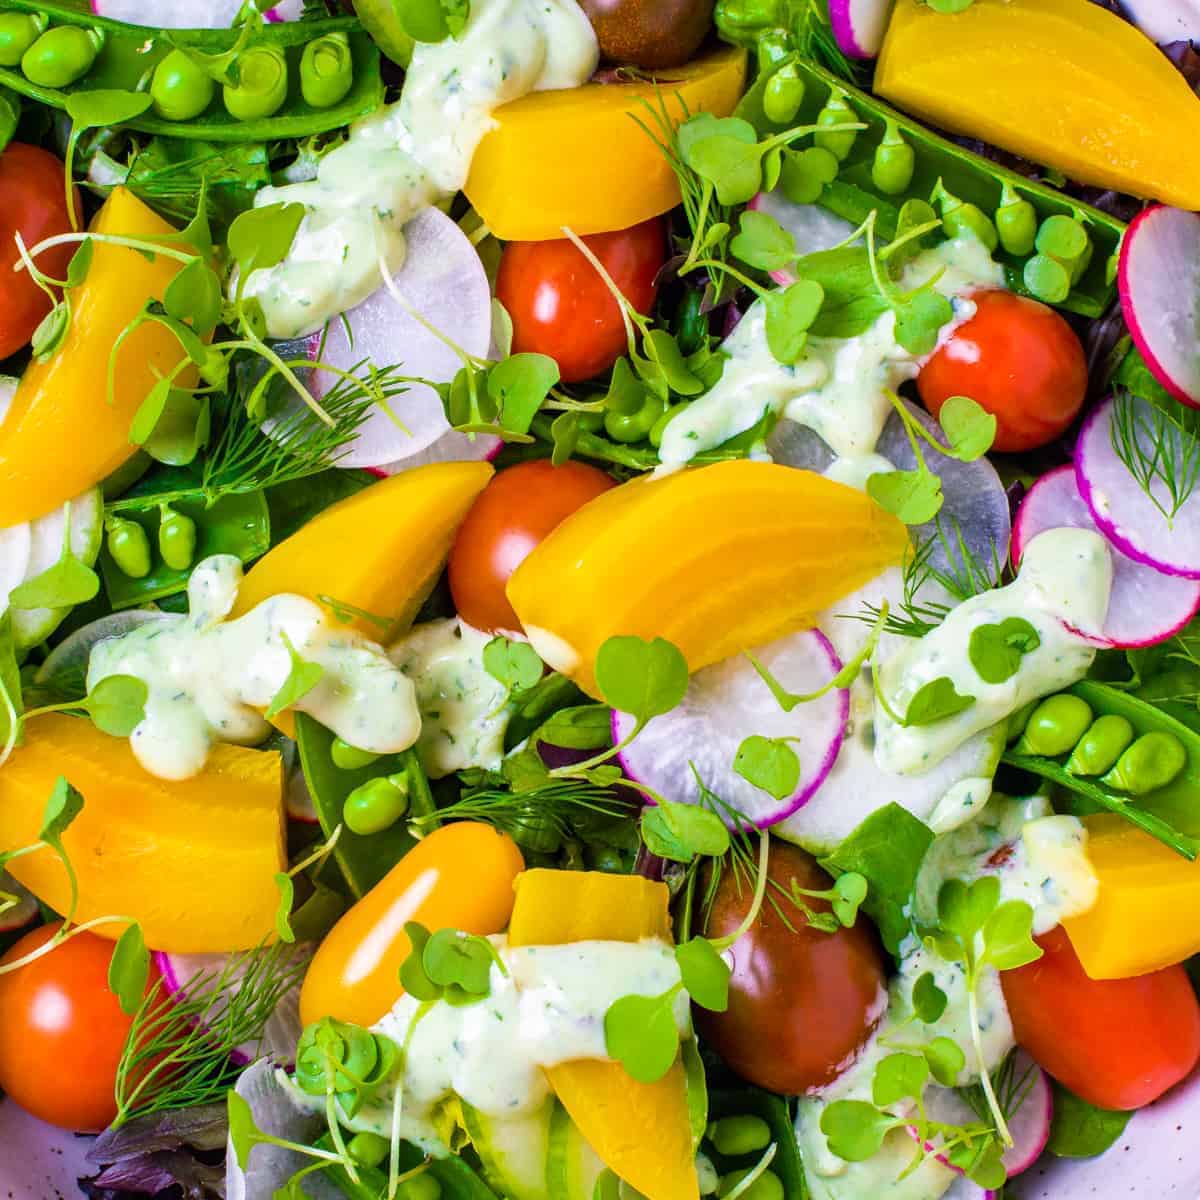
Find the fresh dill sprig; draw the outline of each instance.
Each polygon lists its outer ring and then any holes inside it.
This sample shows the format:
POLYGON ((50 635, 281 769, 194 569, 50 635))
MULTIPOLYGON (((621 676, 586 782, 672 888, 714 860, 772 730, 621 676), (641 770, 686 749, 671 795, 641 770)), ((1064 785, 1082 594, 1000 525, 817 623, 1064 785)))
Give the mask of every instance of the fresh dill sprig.
POLYGON ((213 970, 199 974, 173 996, 169 995, 161 978, 146 996, 134 1017, 117 1070, 116 1085, 117 1115, 112 1125, 117 1128, 134 1118, 222 1100, 238 1073, 229 1056, 238 1046, 258 1043, 280 1000, 301 981, 308 959, 291 945, 278 943, 266 948, 259 947, 231 956, 221 971, 213 970))
POLYGON ((1200 478, 1200 413, 1173 402, 1168 407, 1135 395, 1127 390, 1118 390, 1114 396, 1110 428, 1112 448, 1131 476, 1167 521, 1171 522, 1194 493, 1200 478))

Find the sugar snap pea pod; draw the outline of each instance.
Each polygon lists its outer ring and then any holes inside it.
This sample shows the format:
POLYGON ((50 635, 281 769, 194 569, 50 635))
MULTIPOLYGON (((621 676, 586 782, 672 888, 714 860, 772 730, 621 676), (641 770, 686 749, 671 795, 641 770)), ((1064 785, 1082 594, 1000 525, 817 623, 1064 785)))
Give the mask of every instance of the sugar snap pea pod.
POLYGON ((20 59, 21 72, 30 83, 45 88, 63 88, 77 82, 90 71, 98 56, 106 37, 104 31, 63 24, 46 30, 29 46, 20 59))
POLYGON ((0 12, 0 67, 17 67, 21 62, 23 55, 46 30, 49 23, 47 17, 41 13, 0 12))
POLYGON ((348 37, 343 33, 332 33, 311 42, 304 49, 300 69, 301 90, 305 101, 314 108, 323 109, 338 103, 351 88, 353 81, 353 61, 348 37))
POLYGON ((876 150, 872 165, 872 181, 879 190, 890 196, 903 194, 911 184, 915 168, 915 152, 900 133, 894 120, 888 120, 885 129, 885 133, 876 150))
POLYGON ((1111 769, 1135 738, 1134 729, 1126 717, 1111 713, 1097 718, 1074 747, 1066 764, 1066 770, 1072 774, 1086 776, 1101 776, 1111 769))
MULTIPOLYGON (((230 113, 222 103, 210 103, 186 119, 166 114, 154 105, 125 124, 136 131, 207 142, 261 143, 309 136, 340 128, 377 109, 385 97, 377 47, 354 16, 269 24, 247 35, 237 29, 172 30, 156 31, 92 15, 79 0, 3 0, 4 17, 47 15, 50 20, 50 33, 70 28, 73 37, 93 31, 105 40, 85 74, 54 86, 28 78, 19 67, 0 64, 0 86, 52 107, 64 108, 70 95, 93 90, 141 91, 152 85, 159 64, 176 50, 211 59, 227 53, 248 36, 247 52, 264 47, 284 54, 288 78, 298 80, 306 47, 330 35, 342 34, 348 43, 351 72, 351 86, 339 100, 324 107, 315 107, 305 99, 301 86, 288 88, 279 107, 271 115, 248 119, 230 113)), ((197 108, 195 96, 181 111, 197 108)))
POLYGON ((1140 737, 1122 753, 1113 768, 1103 776, 1102 782, 1111 788, 1138 796, 1146 795, 1170 784, 1181 774, 1187 764, 1187 752, 1180 740, 1171 733, 1163 730, 1155 730, 1140 737))
POLYGON ((1038 225, 1036 209, 1030 202, 1017 194, 1009 184, 1004 183, 1000 206, 996 211, 994 220, 1000 243, 1008 254, 1020 257, 1030 254, 1034 248, 1038 225))
POLYGON ((241 121, 252 121, 271 117, 281 108, 287 98, 288 86, 288 66, 286 56, 280 48, 269 46, 251 46, 235 62, 237 81, 223 86, 223 100, 228 113, 241 121))

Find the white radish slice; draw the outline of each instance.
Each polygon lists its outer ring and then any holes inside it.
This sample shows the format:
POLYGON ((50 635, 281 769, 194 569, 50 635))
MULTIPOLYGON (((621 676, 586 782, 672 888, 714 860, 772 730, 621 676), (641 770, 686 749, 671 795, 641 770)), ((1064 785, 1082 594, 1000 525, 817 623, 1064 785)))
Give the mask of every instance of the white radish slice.
MULTIPOLYGON (((1115 545, 1110 545, 1113 563, 1113 585, 1103 632, 1104 644, 1118 649, 1149 646, 1168 639, 1186 625, 1200 608, 1200 580, 1169 576, 1122 553, 1115 545)), ((1074 467, 1066 465, 1040 478, 1023 500, 1014 526, 1012 548, 1013 565, 1018 565, 1025 546, 1035 535, 1050 529, 1066 527, 1089 529, 1097 528, 1090 511, 1079 494, 1074 467)))
MULTIPOLYGON (((1170 521, 1145 491, 1113 448, 1112 423, 1115 402, 1110 399, 1098 406, 1087 418, 1076 444, 1075 469, 1078 488, 1098 527, 1113 544, 1129 557, 1169 575, 1200 579, 1200 487, 1187 499, 1170 521)), ((1133 396, 1127 402, 1135 406, 1145 421, 1138 438, 1147 454, 1174 454, 1176 461, 1183 461, 1180 435, 1168 428, 1166 439, 1156 447, 1151 436, 1153 405, 1133 396)), ((1173 505, 1161 480, 1151 480, 1151 489, 1168 513, 1173 505)))
MULTIPOLYGON (((748 209, 762 212, 774 218, 794 239, 797 253, 804 255, 830 249, 843 243, 855 229, 851 223, 816 204, 798 204, 788 199, 780 188, 776 188, 769 192, 760 192, 749 202, 748 209)), ((771 279, 784 286, 796 281, 796 274, 789 268, 770 272, 771 279)))
MULTIPOLYGON (((491 341, 491 294, 484 266, 471 242, 454 221, 434 207, 420 213, 404 227, 408 252, 402 269, 393 276, 395 292, 383 286, 355 308, 329 324, 319 359, 344 371, 364 362, 379 368, 397 366, 402 374, 440 384, 451 381, 463 363, 446 338, 474 357, 485 357, 491 341)), ((369 468, 406 461, 427 450, 451 431, 441 399, 433 387, 413 382, 389 404, 395 419, 378 406, 368 417, 347 453, 337 461, 341 468, 369 468)), ((311 386, 318 400, 338 383, 337 375, 317 369, 312 372, 311 386)))
POLYGON ((851 58, 872 59, 879 54, 892 10, 893 0, 829 0, 829 17, 834 36, 841 50, 851 58))
POLYGON ((1163 44, 1184 40, 1200 40, 1200 0, 1124 0, 1122 7, 1131 21, 1156 43, 1163 44))
MULTIPOLYGON (((109 19, 136 25, 163 28, 229 28, 244 6, 244 0, 92 0, 91 7, 95 14, 109 19)), ((304 0, 282 0, 263 14, 267 21, 274 22, 300 19, 304 0)))
MULTIPOLYGON (((32 923, 39 913, 39 907, 36 897, 4 870, 0 868, 0 893, 5 897, 15 897, 16 903, 8 907, 0 908, 0 933, 14 932, 32 923)), ((0 898, 0 906, 7 903, 6 899, 0 898)))
MULTIPOLYGON (((654 718, 619 757, 627 775, 673 801, 694 804, 701 800, 696 772, 705 785, 759 828, 768 827, 800 809, 820 787, 832 768, 845 735, 849 711, 848 692, 839 688, 786 714, 747 658, 737 655, 695 673, 682 703, 670 713, 654 718), (732 768, 742 740, 753 735, 797 740, 788 742, 800 760, 800 778, 794 791, 780 801, 747 781, 732 768)), ((790 693, 807 693, 820 689, 836 675, 842 665, 827 638, 816 629, 793 634, 756 650, 755 655, 790 693)), ((613 713, 613 736, 618 742, 632 732, 636 721, 629 714, 613 713)))
POLYGON ((1142 211, 1129 226, 1122 241, 1117 281, 1123 315, 1133 340, 1153 375, 1174 398, 1193 407, 1200 407, 1200 356, 1196 349, 1200 334, 1200 214, 1159 205, 1142 211))
POLYGON ((51 651, 39 668, 34 678, 36 684, 68 692, 73 688, 82 693, 85 689, 88 664, 93 647, 103 640, 121 636, 149 622, 180 619, 177 615, 153 610, 130 609, 104 616, 74 631, 51 651))
MULTIPOLYGON (((261 1057, 268 1057, 280 1065, 287 1066, 293 1065, 296 1046, 303 1028, 299 1013, 300 982, 283 995, 265 1026, 260 1042, 242 1044, 231 1053, 230 1058, 236 1065, 245 1066, 261 1057)), ((153 958, 160 972, 168 995, 173 996, 186 988, 210 988, 225 970, 231 956, 226 954, 199 954, 185 955, 155 952, 153 958)), ((314 946, 307 944, 297 944, 281 957, 281 966, 288 967, 307 961, 312 957, 314 946)), ((244 967, 230 972, 229 979, 234 990, 245 976, 244 967)), ((226 1006, 219 1000, 213 1004, 212 1017, 219 1021, 226 1006)))

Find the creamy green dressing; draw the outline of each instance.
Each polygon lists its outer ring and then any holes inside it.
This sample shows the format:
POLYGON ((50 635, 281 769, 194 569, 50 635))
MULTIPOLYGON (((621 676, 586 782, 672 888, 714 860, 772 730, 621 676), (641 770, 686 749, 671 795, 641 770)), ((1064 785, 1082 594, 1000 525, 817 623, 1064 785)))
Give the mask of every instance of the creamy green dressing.
MULTIPOLYGON (((795 1128, 813 1200, 856 1200, 885 1195, 891 1200, 938 1200, 959 1176, 929 1155, 907 1176, 916 1150, 914 1139, 902 1129, 891 1132, 879 1153, 862 1163, 849 1163, 831 1153, 818 1124, 825 1106, 836 1099, 870 1100, 875 1067, 883 1056, 936 1035, 957 1041, 968 1061, 957 1083, 962 1087, 978 1079, 977 1061, 972 1043, 965 976, 960 965, 946 962, 911 935, 902 947, 899 971, 890 983, 886 1012, 866 1046, 843 1074, 816 1095, 800 1099, 795 1128), (915 981, 928 971, 949 1000, 943 1017, 931 1028, 912 1021, 911 993, 915 981)), ((1077 817, 1054 816, 1044 796, 1025 799, 996 798, 975 821, 937 839, 924 860, 916 891, 916 918, 927 922, 935 919, 937 892, 947 879, 973 880, 989 874, 1000 880, 1002 901, 1021 900, 1033 906, 1035 933, 1042 933, 1093 904, 1098 884, 1086 854, 1086 831, 1077 817)), ((988 968, 980 978, 977 994, 983 1058, 989 1070, 995 1070, 1015 1043, 997 971, 988 968)))
POLYGON ((510 714, 507 689, 484 669, 482 654, 491 637, 454 618, 419 624, 388 649, 391 660, 414 684, 422 723, 416 749, 426 773, 434 779, 471 767, 498 770, 504 751, 504 737, 510 714))
MULTIPOLYGON (((891 466, 873 453, 893 404, 886 393, 917 375, 922 360, 896 342, 894 312, 885 312, 862 334, 847 339, 810 337, 806 357, 792 367, 778 363, 767 345, 764 305, 757 300, 722 347, 728 358, 722 378, 666 427, 659 454, 663 469, 672 470, 754 426, 767 413, 781 414, 815 431, 840 459, 853 461, 836 468, 847 481, 865 480, 866 475, 891 466), (866 463, 852 463, 870 455, 866 463)), ((941 332, 947 338, 955 325, 974 316, 975 306, 965 295, 981 286, 1003 286, 1003 271, 976 238, 952 239, 920 254, 906 268, 900 286, 910 290, 937 276, 934 289, 953 300, 956 319, 941 332)))
POLYGON ((879 667, 879 685, 889 708, 903 717, 914 695, 927 683, 946 676, 961 696, 975 696, 975 702, 961 712, 926 725, 906 727, 896 722, 878 700, 875 713, 876 759, 882 770, 895 776, 930 770, 975 734, 1002 721, 1030 701, 1073 684, 1085 675, 1095 656, 1095 648, 1080 631, 1099 632, 1107 612, 1112 580, 1112 561, 1105 538, 1091 530, 1067 528, 1045 531, 1027 545, 1017 579, 1007 586, 974 596, 954 608, 941 625, 887 657, 879 667), (1022 618, 1034 627, 1041 644, 1022 657, 1016 673, 1000 684, 983 681, 969 657, 970 636, 977 627, 1011 618, 1022 618))
POLYGON ((305 205, 306 213, 286 260, 273 268, 256 272, 246 282, 245 294, 260 300, 269 336, 286 339, 317 331, 331 318, 363 301, 382 284, 382 271, 397 272, 405 256, 404 225, 421 210, 451 197, 465 185, 476 147, 493 125, 493 109, 532 92, 577 87, 595 71, 599 54, 592 26, 575 0, 472 0, 468 25, 459 38, 416 46, 399 101, 355 123, 346 142, 321 159, 316 180, 262 189, 255 197, 256 206, 293 202, 305 205))
POLYGON ((321 680, 293 706, 307 713, 355 747, 379 754, 400 752, 416 742, 421 726, 414 685, 377 645, 352 630, 331 625, 322 609, 304 597, 288 594, 274 595, 237 620, 225 620, 234 606, 243 567, 236 557, 221 554, 203 560, 193 571, 188 584, 189 614, 146 624, 122 636, 99 642, 92 650, 86 679, 89 692, 105 677, 128 674, 142 680, 149 690, 144 717, 130 735, 131 748, 145 770, 164 779, 182 780, 201 772, 214 742, 255 745, 272 732, 262 714, 288 678, 292 663, 284 636, 302 658, 325 669, 321 680))
MULTIPOLYGON (((543 1068, 578 1059, 607 1059, 603 1016, 614 1001, 625 995, 656 996, 678 984, 680 976, 672 946, 656 938, 633 943, 592 940, 552 946, 509 947, 502 934, 492 939, 509 974, 492 965, 489 995, 474 1004, 455 1006, 439 1001, 427 1006, 405 994, 374 1028, 407 1049, 396 1084, 400 1091, 400 1136, 441 1157, 449 1152, 436 1124, 440 1106, 456 1096, 486 1116, 507 1120, 536 1117, 551 1093, 543 1068)), ((393 1127, 395 1095, 392 1089, 348 1124, 350 1128, 388 1134, 393 1127)), ((676 1023, 682 1037, 691 1037, 689 997, 682 989, 673 1007, 676 1023)))

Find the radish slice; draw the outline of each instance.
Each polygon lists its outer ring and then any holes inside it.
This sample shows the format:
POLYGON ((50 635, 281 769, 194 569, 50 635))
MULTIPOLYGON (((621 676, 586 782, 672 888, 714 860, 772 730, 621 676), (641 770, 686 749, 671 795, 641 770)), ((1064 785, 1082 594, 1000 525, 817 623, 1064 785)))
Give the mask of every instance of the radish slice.
MULTIPOLYGON (((92 0, 91 8, 96 15, 130 24, 161 28, 229 28, 244 6, 244 0, 92 0)), ((303 0, 282 0, 263 14, 268 22, 275 22, 299 19, 303 8, 303 0)))
MULTIPOLYGON (((361 304, 329 324, 319 359, 345 371, 364 362, 382 368, 398 364, 401 373, 438 384, 449 383, 462 365, 459 355, 428 327, 438 330, 469 355, 484 358, 491 342, 491 295, 485 269, 474 247, 456 223, 435 207, 424 210, 404 227, 408 253, 403 267, 392 279, 410 314, 387 287, 382 287, 361 304)), ((379 407, 369 415, 348 452, 337 461, 341 468, 369 468, 409 460, 425 451, 451 432, 441 399, 434 388, 417 382, 390 401, 395 420, 379 407)), ((312 374, 312 390, 319 399, 338 383, 337 375, 317 369, 312 374)), ((315 355, 318 341, 309 339, 315 355)))
MULTIPOLYGON (((787 198, 779 187, 769 192, 759 192, 749 203, 748 208, 771 216, 793 237, 798 254, 804 255, 832 248, 844 242, 854 230, 854 225, 816 204, 797 204, 787 198)), ((775 282, 785 286, 796 281, 796 274, 789 268, 769 272, 775 282)))
MULTIPOLYGON (((235 1065, 245 1066, 263 1057, 268 1057, 280 1065, 293 1066, 295 1049, 303 1027, 299 1013, 300 984, 298 984, 283 996, 265 1026, 260 1042, 242 1044, 229 1055, 235 1065)), ((224 954, 197 954, 187 955, 154 952, 154 960, 161 973, 167 993, 172 996, 187 988, 194 987, 203 979, 207 979, 210 986, 225 970, 231 956, 224 954)), ((298 944, 282 959, 282 965, 289 966, 310 959, 314 951, 314 946, 298 944)), ((235 970, 229 975, 236 988, 244 975, 244 970, 235 970)), ((225 1007, 219 1003, 214 1004, 213 1016, 219 1018, 225 1007)))
POLYGON ((841 50, 849 57, 863 59, 875 58, 880 52, 894 0, 830 0, 829 5, 830 22, 834 36, 841 50))
MULTIPOLYGON (((1118 648, 1144 647, 1166 640, 1183 628, 1200 609, 1200 581, 1167 575, 1122 553, 1116 546, 1111 546, 1113 561, 1113 586, 1103 632, 1104 644, 1118 648)), ((1079 493, 1074 468, 1068 464, 1042 477, 1024 498, 1014 526, 1012 552, 1014 566, 1018 565, 1025 545, 1038 534, 1050 529, 1066 527, 1096 529, 1092 515, 1079 493)))
POLYGON ((1200 355, 1195 351, 1200 323, 1200 214, 1159 205, 1142 211, 1124 234, 1119 260, 1118 287, 1123 315, 1134 342, 1154 376, 1173 397, 1193 407, 1200 407, 1200 355))
POLYGON ((87 669, 92 648, 101 641, 122 635, 149 622, 164 620, 178 620, 178 615, 159 611, 132 609, 106 615, 76 630, 50 652, 35 674, 34 683, 40 686, 52 687, 69 695, 73 687, 80 695, 84 694, 87 669))
POLYGON ((1157 43, 1164 44, 1182 40, 1200 40, 1200 0, 1124 0, 1122 7, 1130 20, 1157 43))
MULTIPOLYGON (((1118 549, 1129 557, 1169 575, 1200 579, 1200 488, 1186 500, 1170 522, 1142 488, 1112 446, 1113 399, 1098 406, 1087 418, 1076 444, 1075 469, 1078 488, 1098 527, 1118 549)), ((1154 445, 1149 424, 1154 407, 1140 398, 1130 398, 1145 420, 1139 439, 1149 455, 1173 452, 1182 461, 1180 434, 1169 431, 1164 445, 1154 445)), ((1169 512, 1171 505, 1161 479, 1151 481, 1151 488, 1169 512)))
MULTIPOLYGON (((0 907, 0 933, 7 933, 22 929, 33 922, 40 911, 36 897, 4 870, 0 868, 0 893, 5 897, 15 897, 16 903, 8 907, 0 907)), ((0 906, 10 903, 7 899, 0 897, 0 906)))
MULTIPOLYGON (((839 688, 786 714, 749 661, 740 654, 695 673, 682 703, 670 713, 654 718, 619 757, 627 775, 671 800, 693 804, 700 800, 697 772, 705 785, 759 828, 765 828, 799 810, 819 788, 832 768, 845 735, 849 711, 848 692, 839 688), (753 785, 732 769, 741 741, 752 735, 789 739, 800 760, 801 776, 794 793, 780 801, 753 785)), ((827 638, 815 628, 783 638, 757 650, 755 655, 790 692, 808 693, 823 687, 843 666, 827 638)), ((624 713, 613 713, 613 736, 618 743, 632 732, 636 719, 624 713)))

